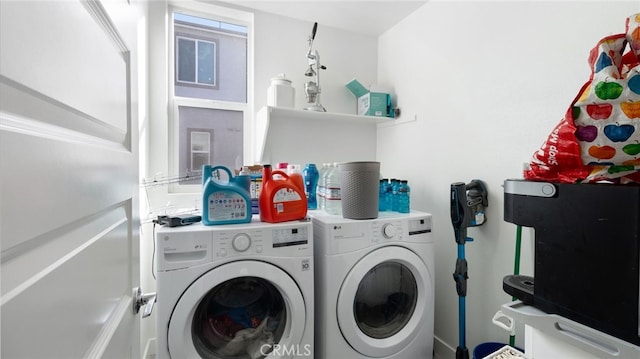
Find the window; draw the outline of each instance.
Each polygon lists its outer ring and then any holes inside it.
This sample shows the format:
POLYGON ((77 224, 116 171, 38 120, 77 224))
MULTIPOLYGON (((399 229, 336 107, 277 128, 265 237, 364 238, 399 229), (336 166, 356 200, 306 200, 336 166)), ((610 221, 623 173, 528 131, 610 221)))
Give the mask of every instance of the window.
POLYGON ((212 131, 199 131, 190 129, 188 130, 190 143, 189 150, 190 148, 190 170, 193 172, 201 170, 202 166, 210 163, 211 157, 211 145, 212 131))
POLYGON ((250 35, 250 22, 240 18, 236 19, 219 13, 194 9, 173 8, 171 12, 172 16, 170 69, 171 79, 170 102, 173 108, 170 120, 170 145, 175 151, 170 169, 174 176, 188 178, 172 188, 172 192, 197 192, 201 182, 192 175, 199 174, 204 164, 225 166, 231 170, 238 169, 245 164, 245 156, 250 150, 245 130, 250 110, 248 99, 250 35))
POLYGON ((242 103, 247 103, 247 62, 248 30, 247 26, 220 21, 202 16, 196 16, 174 11, 173 15, 174 47, 174 64, 175 83, 174 94, 179 97, 194 98, 242 103))
POLYGON ((208 86, 216 86, 216 43, 211 41, 199 40, 180 36, 176 36, 176 79, 178 83, 203 85, 208 86))
MULTIPOLYGON (((231 170, 238 169, 243 165, 243 112, 241 111, 202 107, 178 105, 177 113, 178 126, 177 130, 179 147, 178 160, 178 167, 183 175, 197 173, 202 170, 202 166, 206 164, 215 165, 223 165, 231 170)), ((201 182, 195 180, 189 180, 181 184, 196 184, 201 182)))

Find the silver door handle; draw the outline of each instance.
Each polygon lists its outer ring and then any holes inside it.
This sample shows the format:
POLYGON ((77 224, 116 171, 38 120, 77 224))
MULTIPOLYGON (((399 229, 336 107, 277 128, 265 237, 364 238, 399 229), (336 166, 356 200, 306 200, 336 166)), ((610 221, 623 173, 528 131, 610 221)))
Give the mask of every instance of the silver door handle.
POLYGON ((142 290, 137 286, 134 290, 134 301, 133 306, 134 314, 138 314, 141 307, 144 307, 142 317, 145 318, 150 316, 153 310, 154 305, 156 301, 157 296, 155 292, 147 293, 142 293, 142 290))

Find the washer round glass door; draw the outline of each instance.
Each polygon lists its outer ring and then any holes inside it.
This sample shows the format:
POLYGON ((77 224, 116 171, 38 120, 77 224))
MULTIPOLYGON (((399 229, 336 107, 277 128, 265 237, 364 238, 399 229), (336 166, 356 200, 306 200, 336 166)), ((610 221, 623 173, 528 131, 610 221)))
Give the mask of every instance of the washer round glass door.
POLYGON ((337 311, 339 326, 343 336, 354 349, 368 357, 385 357, 398 352, 408 345, 420 331, 425 313, 426 294, 432 290, 430 273, 423 261, 413 252, 403 247, 393 246, 386 246, 372 252, 364 257, 353 267, 344 280, 338 296, 337 311))
POLYGON ((167 340, 170 354, 174 357, 183 358, 208 358, 227 359, 262 358, 268 356, 274 345, 294 346, 299 343, 303 335, 306 319, 304 299, 300 290, 292 278, 284 271, 273 265, 256 261, 238 261, 226 264, 211 270, 192 283, 183 294, 176 305, 170 319, 167 340))

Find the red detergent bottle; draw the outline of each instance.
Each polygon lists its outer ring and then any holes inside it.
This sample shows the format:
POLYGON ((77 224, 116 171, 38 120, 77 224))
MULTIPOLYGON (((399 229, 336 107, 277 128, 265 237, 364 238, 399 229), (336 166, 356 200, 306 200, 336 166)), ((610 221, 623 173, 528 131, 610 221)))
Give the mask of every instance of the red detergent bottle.
POLYGON ((272 171, 271 165, 263 165, 263 187, 259 199, 259 206, 260 220, 263 222, 275 223, 302 219, 306 217, 307 211, 307 200, 304 192, 304 188, 286 173, 282 171, 272 171))

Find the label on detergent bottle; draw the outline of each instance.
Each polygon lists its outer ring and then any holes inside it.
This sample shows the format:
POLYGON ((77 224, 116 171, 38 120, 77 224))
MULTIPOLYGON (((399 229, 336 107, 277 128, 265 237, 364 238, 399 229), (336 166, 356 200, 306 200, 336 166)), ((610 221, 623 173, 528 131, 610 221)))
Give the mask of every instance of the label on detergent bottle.
POLYGON ((284 203, 287 202, 298 201, 302 199, 300 195, 294 190, 290 188, 280 188, 275 194, 273 198, 274 207, 277 213, 282 213, 284 210, 284 203))
POLYGON ((208 217, 209 221, 243 220, 247 218, 247 213, 246 202, 242 195, 236 192, 230 191, 217 191, 210 194, 208 198, 208 217))

